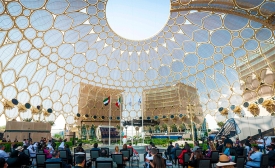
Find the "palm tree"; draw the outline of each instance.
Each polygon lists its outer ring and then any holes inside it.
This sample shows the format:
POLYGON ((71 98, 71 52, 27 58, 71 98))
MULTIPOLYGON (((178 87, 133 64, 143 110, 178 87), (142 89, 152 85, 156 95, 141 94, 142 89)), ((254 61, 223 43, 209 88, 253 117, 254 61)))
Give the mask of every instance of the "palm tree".
POLYGON ((86 131, 86 140, 90 139, 89 138, 89 130, 90 126, 89 125, 85 125, 86 131))
POLYGON ((162 128, 164 132, 167 131, 167 124, 162 124, 162 128))

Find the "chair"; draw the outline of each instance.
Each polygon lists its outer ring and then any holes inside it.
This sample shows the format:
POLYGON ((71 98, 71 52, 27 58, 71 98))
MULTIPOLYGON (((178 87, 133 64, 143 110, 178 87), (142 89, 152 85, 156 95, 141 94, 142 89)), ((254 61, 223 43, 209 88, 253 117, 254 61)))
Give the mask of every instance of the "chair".
POLYGON ((246 157, 247 155, 247 149, 245 147, 243 150, 243 156, 246 157))
POLYGON ((122 167, 126 166, 123 162, 123 154, 112 154, 111 156, 113 160, 117 165, 117 167, 121 167, 124 168, 122 167))
POLYGON ((235 167, 238 168, 243 168, 244 167, 245 159, 247 159, 243 156, 240 156, 236 157, 236 162, 235 160, 236 164, 235 167))
POLYGON ((133 148, 127 148, 130 152, 130 157, 134 156, 133 155, 133 148))
POLYGON ((199 168, 211 168, 211 160, 209 159, 203 159, 199 160, 199 168))
POLYGON ((46 154, 42 154, 38 153, 37 155, 36 153, 36 160, 37 168, 42 167, 44 167, 44 163, 46 160, 46 154))
POLYGON ((187 168, 188 166, 188 165, 191 153, 185 153, 183 157, 184 163, 183 164, 179 163, 178 162, 178 167, 183 166, 183 168, 186 166, 187 168))
POLYGON ((162 157, 162 153, 158 153, 156 154, 162 157))
POLYGON ((68 152, 65 150, 59 150, 60 156, 59 156, 62 160, 63 161, 67 163, 68 163, 68 152))
POLYGON ((44 154, 44 151, 42 150, 38 150, 39 155, 40 154, 44 154))
POLYGON ((182 149, 176 149, 175 154, 175 164, 177 164, 178 158, 179 154, 180 155, 182 151, 182 149))
POLYGON ((30 154, 28 149, 24 149, 23 151, 26 155, 30 157, 30 154))
POLYGON ((111 161, 96 161, 95 164, 96 166, 94 167, 99 168, 113 168, 113 162, 111 161))
POLYGON ((100 151, 98 150, 90 150, 90 158, 92 163, 96 161, 96 160, 100 155, 100 151))
MULTIPOLYGON (((101 150, 99 151, 105 150, 106 150, 106 151, 109 157, 109 148, 101 148, 101 150)), ((100 154, 101 156, 101 151, 100 154)))
POLYGON ((62 162, 45 162, 45 168, 62 168, 62 162))
POLYGON ((261 157, 260 167, 263 168, 268 168, 268 163, 269 159, 268 154, 263 154, 261 157))
POLYGON ((219 162, 219 152, 217 151, 212 151, 211 154, 211 163, 213 167, 214 165, 215 164, 219 162))
POLYGON ((129 163, 129 167, 131 163, 130 162, 131 162, 130 157, 130 151, 128 150, 123 149, 119 151, 123 154, 123 159, 125 161, 128 161, 129 163), (126 156, 127 158, 128 159, 124 159, 126 156))

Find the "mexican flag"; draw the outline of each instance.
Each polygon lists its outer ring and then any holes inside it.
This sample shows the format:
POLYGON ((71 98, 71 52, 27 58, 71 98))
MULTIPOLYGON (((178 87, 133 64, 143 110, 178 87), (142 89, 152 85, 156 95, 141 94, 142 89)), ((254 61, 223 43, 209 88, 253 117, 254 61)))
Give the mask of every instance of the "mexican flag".
POLYGON ((110 101, 110 95, 109 97, 104 99, 103 102, 106 107, 109 103, 110 101))
POLYGON ((118 107, 120 107, 121 102, 121 98, 119 97, 115 105, 118 107))

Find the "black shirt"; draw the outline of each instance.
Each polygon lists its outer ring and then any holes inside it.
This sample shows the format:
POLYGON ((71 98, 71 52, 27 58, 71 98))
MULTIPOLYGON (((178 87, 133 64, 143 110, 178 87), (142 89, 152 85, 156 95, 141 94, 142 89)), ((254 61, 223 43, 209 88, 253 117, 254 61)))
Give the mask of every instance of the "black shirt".
POLYGON ((233 145, 233 141, 230 139, 228 138, 224 140, 224 145, 225 147, 227 143, 231 144, 232 147, 233 145))
POLYGON ((270 166, 275 166, 275 151, 273 150, 271 151, 269 151, 268 154, 269 159, 268 164, 270 166))
POLYGON ((250 140, 246 139, 245 144, 245 146, 247 146, 251 147, 250 140))

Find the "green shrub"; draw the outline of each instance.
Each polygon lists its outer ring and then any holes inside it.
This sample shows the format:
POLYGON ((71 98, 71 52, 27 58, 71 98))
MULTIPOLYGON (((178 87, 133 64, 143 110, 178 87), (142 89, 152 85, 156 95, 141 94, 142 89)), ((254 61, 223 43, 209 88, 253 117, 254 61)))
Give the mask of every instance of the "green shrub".
POLYGON ((3 142, 0 144, 5 146, 5 152, 11 152, 11 145, 13 144, 17 144, 19 146, 23 146, 23 142, 16 142, 18 143, 10 142, 3 142))

